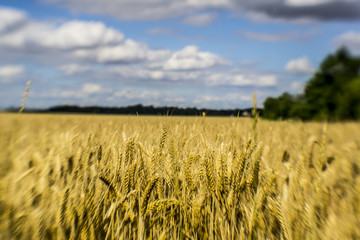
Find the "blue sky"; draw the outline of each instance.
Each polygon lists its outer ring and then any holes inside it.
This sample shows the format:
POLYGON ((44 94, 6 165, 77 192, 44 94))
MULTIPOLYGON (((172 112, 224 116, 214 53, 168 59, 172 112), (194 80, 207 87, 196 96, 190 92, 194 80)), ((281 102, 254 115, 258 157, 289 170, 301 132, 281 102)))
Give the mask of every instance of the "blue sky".
POLYGON ((360 55, 360 0, 352 0, 175 0, 22 0, 18 1, 2 0, 0 6, 0 108, 20 105, 27 80, 32 80, 27 107, 41 108, 62 104, 124 106, 140 103, 144 105, 218 108, 243 108, 251 106, 252 93, 256 92, 259 106, 268 96, 276 96, 284 92, 301 93, 304 85, 316 70, 322 59, 344 44, 355 55, 360 55))

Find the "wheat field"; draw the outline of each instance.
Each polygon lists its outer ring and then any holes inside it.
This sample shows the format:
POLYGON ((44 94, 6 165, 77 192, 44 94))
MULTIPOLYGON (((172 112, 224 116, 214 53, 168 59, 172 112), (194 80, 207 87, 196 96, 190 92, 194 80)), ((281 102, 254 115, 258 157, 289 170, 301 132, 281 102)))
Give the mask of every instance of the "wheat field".
POLYGON ((286 121, 271 122, 256 118, 174 117, 68 115, 3 114, 0 118, 0 239, 289 239, 360 239, 360 123, 307 123, 286 121))

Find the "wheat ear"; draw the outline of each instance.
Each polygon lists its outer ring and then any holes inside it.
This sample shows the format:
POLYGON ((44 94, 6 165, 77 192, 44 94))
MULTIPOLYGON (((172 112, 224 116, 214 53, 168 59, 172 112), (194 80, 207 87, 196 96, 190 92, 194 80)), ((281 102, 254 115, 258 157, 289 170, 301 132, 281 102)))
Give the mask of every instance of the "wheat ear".
POLYGON ((145 190, 145 191, 141 205, 141 214, 144 215, 145 215, 147 210, 148 204, 151 194, 152 191, 159 179, 157 176, 156 178, 152 179, 147 186, 145 190))

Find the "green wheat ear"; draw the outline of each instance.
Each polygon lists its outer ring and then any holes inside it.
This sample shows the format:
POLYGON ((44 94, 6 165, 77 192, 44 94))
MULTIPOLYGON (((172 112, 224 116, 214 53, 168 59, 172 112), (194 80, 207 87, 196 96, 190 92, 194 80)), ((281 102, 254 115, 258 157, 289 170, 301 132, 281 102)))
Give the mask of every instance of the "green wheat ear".
POLYGON ((26 88, 25 89, 23 98, 20 109, 19 109, 18 113, 22 113, 24 109, 27 98, 29 93, 31 82, 32 81, 28 81, 26 84, 26 88))

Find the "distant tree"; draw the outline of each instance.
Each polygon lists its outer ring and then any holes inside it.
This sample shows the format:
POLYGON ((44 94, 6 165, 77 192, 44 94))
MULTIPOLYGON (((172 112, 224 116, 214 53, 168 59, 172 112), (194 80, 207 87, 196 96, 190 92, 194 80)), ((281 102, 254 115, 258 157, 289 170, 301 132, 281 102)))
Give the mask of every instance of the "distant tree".
POLYGON ((293 103, 289 114, 290 118, 306 120, 310 120, 312 117, 311 113, 311 109, 308 103, 307 103, 304 95, 299 95, 293 98, 293 103))
POLYGON ((338 107, 336 111, 336 116, 340 119, 360 119, 360 77, 357 77, 350 81, 343 87, 344 95, 338 99, 338 107))
POLYGON ((340 109, 340 103, 343 102, 343 98, 349 93, 345 91, 350 82, 359 75, 360 65, 360 59, 352 57, 351 56, 346 48, 340 48, 336 53, 328 56, 321 64, 320 68, 308 82, 305 87, 305 94, 306 100, 310 107, 310 111, 315 119, 331 119, 329 120, 343 119, 347 116, 346 109, 340 109))
POLYGON ((264 117, 271 119, 299 118, 305 120, 313 119, 317 120, 324 119, 333 120, 360 119, 360 58, 351 56, 349 52, 346 48, 342 47, 336 52, 327 56, 321 64, 319 69, 307 83, 303 94, 297 96, 293 96, 287 93, 283 94, 277 98, 269 98, 264 101, 264 117))
POLYGON ((275 120, 281 118, 281 119, 285 119, 290 117, 290 113, 293 103, 294 103, 293 98, 289 93, 283 93, 280 97, 276 98, 268 98, 264 103, 264 110, 265 108, 264 117, 266 118, 275 120))
POLYGON ((264 118, 270 119, 271 120, 275 120, 280 117, 280 111, 278 107, 279 103, 278 105, 279 99, 270 97, 266 99, 263 105, 264 105, 264 118))

